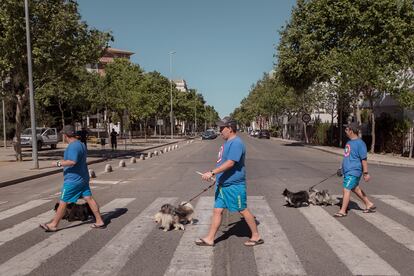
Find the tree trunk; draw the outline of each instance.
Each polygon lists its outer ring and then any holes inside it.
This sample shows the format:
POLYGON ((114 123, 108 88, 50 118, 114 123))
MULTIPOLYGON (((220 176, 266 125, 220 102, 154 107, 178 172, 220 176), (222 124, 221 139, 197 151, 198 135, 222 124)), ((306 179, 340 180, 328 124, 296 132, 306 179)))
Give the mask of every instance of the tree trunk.
POLYGON ((62 128, 62 130, 65 125, 65 119, 64 112, 61 101, 59 99, 58 104, 58 106, 61 113, 61 116, 62 128))
POLYGON ((147 124, 147 118, 145 118, 144 123, 144 132, 145 142, 147 142, 147 126, 148 122, 147 124))
POLYGON ((371 115, 371 125, 372 125, 371 129, 371 133, 372 139, 370 153, 374 153, 375 147, 376 138, 375 135, 375 116, 373 104, 373 100, 371 99, 370 98, 371 115))
POLYGON ((410 140, 409 155, 409 159, 413 158, 412 157, 412 155, 414 147, 414 128, 411 127, 410 130, 410 140))
MULTIPOLYGON (((24 96, 17 94, 16 96, 17 100, 16 109, 16 113, 15 117, 16 123, 16 131, 15 135, 17 140, 15 145, 16 161, 23 161, 21 147, 21 116, 23 104, 24 96)), ((35 131, 37 130, 33 130, 31 131, 35 131)))
POLYGON ((308 144, 309 142, 309 140, 307 132, 307 123, 303 122, 304 133, 305 143, 308 144))
POLYGON ((343 113, 342 106, 340 106, 339 109, 339 119, 338 123, 339 135, 339 147, 342 148, 343 146, 343 136, 342 127, 343 113))

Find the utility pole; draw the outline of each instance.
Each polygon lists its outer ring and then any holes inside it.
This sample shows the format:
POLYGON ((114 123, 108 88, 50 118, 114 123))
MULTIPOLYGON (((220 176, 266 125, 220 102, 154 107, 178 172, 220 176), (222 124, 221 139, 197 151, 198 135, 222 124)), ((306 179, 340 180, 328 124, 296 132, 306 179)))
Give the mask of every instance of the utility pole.
POLYGON ((194 120, 194 133, 198 132, 197 131, 197 112, 196 103, 197 97, 197 93, 195 93, 194 109, 195 113, 194 120))
POLYGON ((171 130, 171 139, 173 139, 174 126, 173 117, 173 102, 172 89, 173 91, 172 82, 173 82, 172 77, 172 55, 176 53, 175 51, 171 51, 170 53, 169 51, 170 59, 170 112, 171 130))
POLYGON ((27 51, 28 73, 29 88, 30 100, 30 109, 32 137, 32 157, 33 161, 34 169, 39 169, 38 157, 37 150, 37 135, 36 126, 35 113, 34 98, 34 94, 32 74, 32 66, 31 45, 30 34, 29 17, 28 0, 25 0, 25 13, 26 29, 27 51))

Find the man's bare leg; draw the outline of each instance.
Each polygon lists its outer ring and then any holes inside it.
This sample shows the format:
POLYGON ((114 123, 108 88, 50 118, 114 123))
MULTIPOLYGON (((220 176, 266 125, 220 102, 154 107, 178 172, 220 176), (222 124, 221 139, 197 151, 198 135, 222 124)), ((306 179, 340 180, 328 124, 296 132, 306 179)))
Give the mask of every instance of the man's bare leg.
POLYGON ((340 210, 339 213, 343 214, 347 214, 347 210, 350 200, 350 195, 351 191, 344 188, 343 189, 343 196, 342 205, 340 210))
POLYGON ((95 224, 99 226, 105 224, 102 218, 100 213, 98 204, 97 203, 91 196, 88 196, 84 198, 86 202, 87 202, 93 213, 95 217, 95 224))
POLYGON ((209 231, 206 237, 203 238, 204 242, 208 243, 209 244, 214 244, 215 237, 218 230, 221 224, 223 209, 224 208, 214 208, 213 211, 212 220, 209 231))
POLYGON ((358 186, 351 190, 364 202, 366 209, 368 209, 374 206, 374 205, 368 198, 364 191, 358 186))
POLYGON ((50 229, 53 230, 57 228, 60 221, 63 217, 65 213, 67 205, 67 203, 62 201, 60 201, 59 204, 58 209, 57 207, 56 213, 51 222, 45 225, 50 229))
POLYGON ((260 235, 259 235, 255 218, 251 212, 250 212, 247 208, 242 211, 240 211, 240 214, 243 216, 251 231, 251 236, 250 240, 254 241, 258 241, 260 239, 260 235))

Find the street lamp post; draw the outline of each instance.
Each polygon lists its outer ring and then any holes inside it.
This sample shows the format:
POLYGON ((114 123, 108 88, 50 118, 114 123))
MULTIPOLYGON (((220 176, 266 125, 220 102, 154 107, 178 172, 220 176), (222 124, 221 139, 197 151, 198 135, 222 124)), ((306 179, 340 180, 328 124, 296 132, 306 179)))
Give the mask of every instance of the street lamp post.
POLYGON ((173 99, 172 92, 173 88, 172 81, 173 83, 172 74, 172 60, 173 54, 177 53, 175 51, 171 51, 170 53, 169 51, 170 59, 170 112, 171 130, 171 139, 173 139, 174 126, 173 117, 173 99))
POLYGON ((197 111, 196 104, 197 94, 195 93, 194 109, 195 114, 194 119, 194 127, 195 125, 194 129, 195 135, 197 131, 197 111))
POLYGON ((28 72, 29 89, 30 99, 30 113, 31 119, 32 141, 32 157, 35 170, 39 168, 37 149, 37 135, 35 118, 34 95, 33 89, 32 68, 31 44, 30 38, 29 17, 28 0, 25 0, 25 12, 26 30, 27 50, 28 72))
POLYGON ((5 115, 5 107, 4 96, 2 99, 2 110, 3 126, 3 134, 4 144, 4 148, 7 148, 6 133, 5 115))

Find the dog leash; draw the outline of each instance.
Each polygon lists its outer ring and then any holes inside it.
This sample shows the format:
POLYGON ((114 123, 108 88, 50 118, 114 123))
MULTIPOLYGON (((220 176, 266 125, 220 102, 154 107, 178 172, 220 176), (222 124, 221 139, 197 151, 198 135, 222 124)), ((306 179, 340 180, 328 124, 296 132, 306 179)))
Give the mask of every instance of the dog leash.
POLYGON ((310 187, 309 190, 313 189, 314 187, 324 182, 332 177, 337 175, 336 171, 335 173, 329 176, 316 184, 310 187))
MULTIPOLYGON (((213 183, 204 189, 199 193, 193 197, 189 200, 185 202, 183 204, 179 204, 182 206, 188 203, 189 203, 195 199, 208 190, 215 185, 216 178, 215 180, 215 178, 211 178, 214 180, 213 183)), ((204 175, 200 172, 196 171, 197 174, 202 175, 204 175)))

